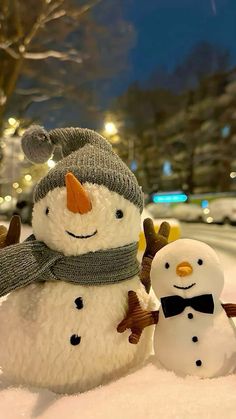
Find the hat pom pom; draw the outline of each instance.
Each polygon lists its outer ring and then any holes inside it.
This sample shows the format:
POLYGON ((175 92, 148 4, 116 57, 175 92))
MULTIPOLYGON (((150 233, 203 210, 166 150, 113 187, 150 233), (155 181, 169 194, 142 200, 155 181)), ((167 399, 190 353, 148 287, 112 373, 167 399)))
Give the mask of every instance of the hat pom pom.
POLYGON ((41 164, 46 162, 51 156, 54 150, 54 145, 51 140, 48 132, 44 128, 40 126, 34 125, 27 129, 24 134, 22 138, 22 149, 25 155, 31 162, 41 164))

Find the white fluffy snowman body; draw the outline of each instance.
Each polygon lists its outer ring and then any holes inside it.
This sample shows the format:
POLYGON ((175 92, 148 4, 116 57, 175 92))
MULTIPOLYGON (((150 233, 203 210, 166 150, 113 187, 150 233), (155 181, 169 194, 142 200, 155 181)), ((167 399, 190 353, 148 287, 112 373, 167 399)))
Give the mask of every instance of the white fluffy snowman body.
MULTIPOLYGON (((119 323, 125 316, 128 304, 128 290, 135 290, 143 308, 152 309, 152 303, 138 276, 114 284, 95 286, 91 285, 85 286, 59 281, 36 283, 10 293, 0 307, 0 364, 4 372, 11 382, 43 387, 62 393, 82 392, 104 383, 126 372, 129 368, 139 365, 151 354, 152 346, 153 328, 148 328, 144 333, 138 345, 133 345, 128 342, 129 331, 119 335, 116 329, 119 323)), ((52 249, 58 250, 67 255, 75 255, 122 246, 138 241, 140 226, 140 213, 136 206, 118 194, 110 191, 106 187, 87 183, 83 185, 89 195, 92 205, 92 210, 85 214, 71 213, 66 206, 66 188, 56 188, 50 192, 34 206, 33 221, 33 229, 36 239, 43 241, 52 249)))
POLYGON ((156 296, 160 299, 173 296, 179 296, 185 299, 205 295, 212 296, 214 304, 214 312, 203 312, 196 310, 188 304, 181 313, 174 315, 169 315, 161 304, 159 314, 159 320, 155 330, 154 341, 155 358, 168 370, 172 370, 180 375, 193 375, 201 377, 215 377, 232 373, 236 366, 236 338, 235 327, 232 320, 228 318, 219 300, 224 280, 222 268, 215 252, 207 244, 189 239, 181 239, 168 245, 156 254, 152 267, 152 283, 156 296))

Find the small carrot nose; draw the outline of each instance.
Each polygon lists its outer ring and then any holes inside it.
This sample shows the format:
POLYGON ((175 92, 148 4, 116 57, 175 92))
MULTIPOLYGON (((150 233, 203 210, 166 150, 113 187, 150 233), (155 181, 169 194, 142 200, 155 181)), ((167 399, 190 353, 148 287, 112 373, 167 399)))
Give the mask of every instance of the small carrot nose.
POLYGON ((92 205, 89 197, 86 191, 82 185, 76 177, 71 173, 67 173, 65 177, 66 186, 67 194, 67 206, 68 210, 74 213, 78 213, 83 214, 87 213, 92 209, 92 205))
POLYGON ((181 263, 177 265, 176 270, 177 275, 181 277, 184 277, 190 275, 193 271, 193 269, 191 265, 187 262, 181 262, 181 263))

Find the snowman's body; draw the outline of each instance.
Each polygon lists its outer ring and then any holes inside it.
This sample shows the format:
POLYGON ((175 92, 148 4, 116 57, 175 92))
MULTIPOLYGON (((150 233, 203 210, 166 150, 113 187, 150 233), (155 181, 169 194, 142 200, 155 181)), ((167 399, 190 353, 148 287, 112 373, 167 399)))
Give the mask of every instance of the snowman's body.
POLYGON ((219 299, 223 286, 223 272, 216 254, 210 247, 203 243, 187 239, 181 239, 163 248, 155 257, 152 269, 152 284, 157 297, 161 300, 162 298, 176 296, 188 299, 205 295, 211 295, 214 302, 214 312, 204 312, 196 310, 187 304, 186 308, 178 314, 166 312, 160 305, 159 318, 154 337, 154 347, 156 358, 166 369, 171 370, 180 375, 193 375, 206 378, 215 377, 232 373, 236 368, 236 337, 235 326, 224 310, 219 299))
MULTIPOLYGON (((6 377, 14 383, 20 383, 48 388, 57 392, 69 393, 84 391, 107 382, 143 362, 152 353, 153 327, 146 331, 138 345, 131 345, 128 339, 129 333, 121 334, 117 332, 117 327, 126 314, 128 303, 128 291, 132 290, 137 293, 143 308, 153 309, 151 299, 140 281, 135 251, 139 237, 143 204, 143 194, 134 175, 113 151, 111 145, 102 137, 93 131, 77 128, 56 129, 48 132, 41 127, 33 126, 26 131, 22 140, 22 147, 25 154, 33 163, 46 163, 49 158, 53 157, 56 147, 60 147, 62 158, 36 186, 35 190, 32 222, 33 232, 37 241, 43 242, 48 248, 41 250, 43 258, 39 260, 34 252, 36 243, 32 242, 29 260, 25 260, 24 271, 18 267, 21 260, 21 246, 15 251, 16 264, 12 263, 11 280, 11 292, 0 307, 0 365, 6 377), (59 270, 54 270, 55 261, 50 250, 60 252, 64 267, 56 266, 59 270), (96 277, 91 277, 91 268, 96 262, 96 277), (48 281, 49 269, 51 278, 56 274, 55 281, 48 281), (63 282, 63 269, 66 269, 67 280, 63 282), (104 251, 105 258, 99 259, 99 255, 104 251), (87 254, 84 264, 79 261, 87 254), (32 284, 21 288, 26 282, 32 284), (97 251, 96 259, 92 256, 97 251), (74 257, 72 265, 70 257, 74 257)), ((3 277, 1 284, 5 285, 3 277)))
POLYGON ((131 345, 128 340, 129 333, 118 334, 116 328, 125 315, 127 307, 127 294, 130 289, 136 291, 144 308, 150 308, 149 297, 141 283, 139 277, 135 278, 117 284, 105 286, 80 286, 59 281, 34 284, 10 294, 0 307, 0 334, 1 338, 0 353, 0 363, 4 372, 13 383, 22 383, 46 387, 54 391, 66 393, 85 391, 95 386, 115 378, 133 366, 141 364, 151 354, 153 328, 146 329, 139 345, 131 345))
POLYGON ((158 359, 165 368, 172 370, 181 375, 194 375, 202 377, 211 377, 224 375, 232 373, 235 369, 236 365, 236 336, 234 326, 227 316, 219 301, 215 301, 215 307, 214 314, 207 314, 196 311, 190 307, 186 308, 181 314, 170 318, 165 318, 162 309, 160 311, 158 324, 156 328, 154 339, 155 352, 158 359))

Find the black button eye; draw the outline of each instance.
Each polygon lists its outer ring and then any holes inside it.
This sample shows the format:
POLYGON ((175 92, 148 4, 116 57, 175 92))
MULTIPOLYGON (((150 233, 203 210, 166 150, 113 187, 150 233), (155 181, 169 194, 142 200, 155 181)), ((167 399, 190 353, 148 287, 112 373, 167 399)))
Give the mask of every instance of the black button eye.
POLYGON ((198 262, 196 262, 200 265, 202 265, 203 264, 203 260, 202 259, 198 259, 198 262))
POLYGON ((49 208, 47 207, 45 211, 45 214, 48 215, 49 213, 49 208))
POLYGON ((116 211, 116 218, 119 219, 123 218, 124 214, 122 210, 121 211, 120 209, 116 211))
POLYGON ((167 270, 170 266, 168 262, 166 264, 165 262, 165 267, 167 270))

